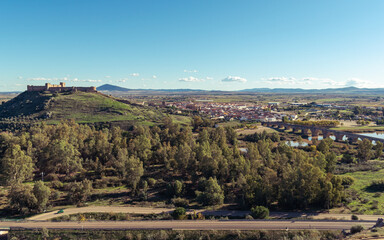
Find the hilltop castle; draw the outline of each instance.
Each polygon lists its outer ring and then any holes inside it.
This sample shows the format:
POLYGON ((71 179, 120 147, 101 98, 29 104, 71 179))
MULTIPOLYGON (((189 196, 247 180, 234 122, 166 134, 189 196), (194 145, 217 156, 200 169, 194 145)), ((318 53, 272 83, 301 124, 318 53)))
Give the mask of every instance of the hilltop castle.
POLYGON ((28 85, 27 87, 27 91, 48 91, 55 92, 72 91, 91 92, 97 92, 96 87, 73 87, 75 86, 70 87, 66 87, 64 82, 60 82, 60 84, 59 85, 49 84, 51 83, 46 83, 45 86, 36 86, 28 85))

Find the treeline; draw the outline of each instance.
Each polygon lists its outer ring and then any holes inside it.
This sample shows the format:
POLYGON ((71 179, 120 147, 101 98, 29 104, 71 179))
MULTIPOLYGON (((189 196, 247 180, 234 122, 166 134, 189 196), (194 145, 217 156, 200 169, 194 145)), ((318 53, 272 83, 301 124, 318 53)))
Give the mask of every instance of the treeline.
POLYGON ((240 151, 236 132, 231 128, 205 128, 195 135, 190 128, 173 123, 170 118, 166 118, 160 126, 148 127, 138 126, 126 132, 118 128, 97 130, 93 127, 77 124, 71 121, 53 125, 42 124, 20 134, 4 133, 0 134, 0 148, 1 178, 4 185, 9 185, 11 206, 20 211, 34 210, 41 211, 51 202, 63 197, 73 204, 84 202, 92 192, 92 188, 101 188, 111 185, 115 186, 124 185, 128 186, 133 196, 141 196, 145 201, 149 189, 163 187, 169 199, 176 204, 188 204, 188 200, 197 201, 203 205, 219 205, 224 202, 237 203, 245 207, 262 206, 287 209, 314 207, 325 208, 335 206, 341 202, 343 195, 342 179, 332 174, 336 161, 336 155, 328 149, 331 143, 324 142, 318 151, 307 152, 289 147, 277 138, 259 136, 247 144, 246 152, 240 151), (43 175, 45 182, 36 182, 33 187, 22 182, 41 179, 43 175), (60 196, 60 192, 65 192, 67 196, 60 196), (158 185, 159 181, 166 185, 158 185))
POLYGON ((299 125, 309 126, 324 127, 335 127, 341 124, 339 123, 341 122, 334 120, 326 120, 310 121, 292 120, 286 120, 285 122, 290 124, 299 125))

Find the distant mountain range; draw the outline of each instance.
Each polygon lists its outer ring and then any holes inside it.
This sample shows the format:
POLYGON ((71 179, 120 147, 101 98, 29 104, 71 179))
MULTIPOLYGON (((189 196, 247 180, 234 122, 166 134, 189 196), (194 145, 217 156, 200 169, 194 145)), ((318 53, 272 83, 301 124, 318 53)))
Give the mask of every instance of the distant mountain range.
MULTIPOLYGON (((362 88, 352 87, 338 88, 316 89, 287 88, 256 88, 233 91, 210 90, 194 89, 131 89, 109 84, 105 84, 96 88, 98 91, 107 92, 119 92, 134 93, 138 94, 143 93, 154 94, 181 93, 186 93, 193 94, 197 93, 206 94, 236 93, 246 94, 249 93, 261 93, 292 94, 301 94, 299 93, 314 94, 372 94, 379 95, 384 94, 384 88, 362 88)), ((22 92, 0 92, 0 94, 17 94, 22 92)))
POLYGON ((343 94, 341 93, 350 94, 384 94, 384 88, 364 88, 350 87, 346 87, 344 88, 338 88, 316 89, 305 89, 297 88, 293 89, 285 88, 277 88, 273 89, 265 88, 259 88, 249 89, 239 90, 242 92, 262 92, 281 93, 319 93, 317 94, 326 93, 330 93, 330 94, 334 93, 343 94))
POLYGON ((290 93, 292 94, 297 93, 330 94, 384 94, 384 88, 361 88, 353 87, 339 88, 317 89, 306 89, 296 88, 292 89, 288 88, 277 88, 273 89, 269 88, 259 88, 247 89, 235 91, 222 91, 214 90, 214 91, 194 89, 130 89, 109 84, 105 84, 97 88, 98 91, 112 91, 125 92, 152 92, 157 93, 164 92, 162 93, 171 92, 173 93, 178 92, 186 92, 199 93, 197 92, 206 93, 217 93, 230 92, 245 93, 243 94, 250 93, 290 93))

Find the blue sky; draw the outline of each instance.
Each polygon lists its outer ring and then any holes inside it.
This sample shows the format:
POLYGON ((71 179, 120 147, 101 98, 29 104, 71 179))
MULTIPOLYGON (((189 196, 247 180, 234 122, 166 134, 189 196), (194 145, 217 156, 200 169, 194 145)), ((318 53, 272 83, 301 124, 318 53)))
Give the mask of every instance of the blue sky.
POLYGON ((108 83, 130 88, 185 88, 230 90, 265 87, 272 88, 330 88, 350 86, 365 87, 384 87, 384 1, 380 0, 238 0, 102 0, 1 0, 0 5, 0 91, 24 90, 27 84, 40 86, 46 82, 57 83, 64 80, 68 85, 97 86, 108 83))

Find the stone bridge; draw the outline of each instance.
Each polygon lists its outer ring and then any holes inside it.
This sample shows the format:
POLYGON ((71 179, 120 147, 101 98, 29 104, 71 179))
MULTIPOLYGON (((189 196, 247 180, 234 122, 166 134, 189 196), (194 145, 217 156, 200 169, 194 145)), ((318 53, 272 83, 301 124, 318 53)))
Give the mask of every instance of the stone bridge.
POLYGON ((292 130, 293 133, 300 133, 307 136, 317 137, 321 135, 325 138, 333 136, 333 138, 334 136, 336 141, 344 141, 346 136, 347 140, 351 143, 354 143, 358 141, 358 139, 362 139, 360 140, 366 139, 377 142, 378 141, 384 142, 384 140, 379 138, 372 137, 351 133, 334 130, 332 130, 325 128, 313 126, 297 125, 281 122, 263 122, 262 125, 267 127, 279 129, 292 130))

